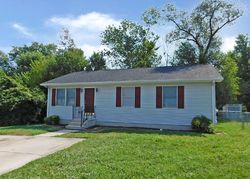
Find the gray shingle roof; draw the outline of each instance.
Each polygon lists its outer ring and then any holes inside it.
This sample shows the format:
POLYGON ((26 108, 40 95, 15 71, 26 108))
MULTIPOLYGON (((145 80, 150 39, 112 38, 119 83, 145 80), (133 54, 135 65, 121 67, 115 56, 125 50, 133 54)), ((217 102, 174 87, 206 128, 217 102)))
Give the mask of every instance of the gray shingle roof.
POLYGON ((40 85, 46 86, 58 84, 68 84, 77 83, 75 84, 84 83, 109 83, 120 82, 143 81, 173 81, 171 82, 178 81, 208 81, 212 80, 219 81, 223 80, 222 76, 217 71, 214 66, 210 65, 189 65, 185 66, 170 66, 150 68, 123 69, 115 70, 104 70, 87 72, 85 71, 71 73, 51 80, 43 83, 40 85))

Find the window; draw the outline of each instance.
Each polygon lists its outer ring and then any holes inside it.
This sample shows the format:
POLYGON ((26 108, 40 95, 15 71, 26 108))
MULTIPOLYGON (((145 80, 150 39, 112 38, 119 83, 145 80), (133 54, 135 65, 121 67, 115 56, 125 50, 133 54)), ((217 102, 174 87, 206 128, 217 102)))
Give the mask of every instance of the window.
POLYGON ((122 106, 127 106, 131 107, 129 106, 133 107, 135 103, 135 88, 131 87, 126 87, 122 88, 122 106))
POLYGON ((65 89, 57 89, 57 93, 56 104, 60 106, 64 106, 65 104, 65 89))
POLYGON ((164 87, 163 88, 163 105, 164 107, 175 108, 177 107, 177 100, 178 102, 177 95, 177 87, 175 86, 166 86, 164 87))
POLYGON ((66 100, 67 106, 75 106, 76 102, 76 98, 75 100, 76 94, 76 89, 67 89, 67 96, 66 100))

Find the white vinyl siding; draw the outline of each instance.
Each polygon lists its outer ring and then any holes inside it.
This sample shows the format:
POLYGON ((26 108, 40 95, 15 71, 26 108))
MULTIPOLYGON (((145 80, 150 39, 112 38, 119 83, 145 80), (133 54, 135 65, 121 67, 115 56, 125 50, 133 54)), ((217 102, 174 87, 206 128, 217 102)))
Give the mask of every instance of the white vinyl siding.
POLYGON ((75 106, 76 102, 76 89, 74 88, 70 88, 68 89, 67 90, 67 96, 66 100, 67 106, 75 106))
POLYGON ((133 87, 123 87, 122 90, 122 106, 129 107, 133 107, 135 102, 135 91, 133 87))
POLYGON ((59 106, 64 106, 65 104, 65 89, 57 89, 56 96, 56 105, 59 106))
POLYGON ((177 90, 177 86, 164 86, 163 89, 163 107, 170 108, 177 108, 178 95, 177 90))
MULTIPOLYGON (((131 84, 131 86, 141 86, 141 108, 135 108, 125 107, 117 108, 115 104, 116 100, 116 86, 121 86, 122 89, 127 87, 122 84, 107 85, 89 86, 71 86, 80 88, 95 87, 99 90, 95 92, 95 106, 96 118, 97 122, 107 123, 134 124, 139 124, 143 126, 144 124, 151 125, 157 124, 159 125, 163 124, 172 125, 190 125, 193 117, 197 115, 204 115, 211 119, 212 119, 213 115, 212 102, 212 83, 206 82, 208 83, 173 83, 137 84, 131 84), (156 86, 185 86, 185 93, 184 97, 185 107, 184 109, 172 108, 156 108, 156 86)), ((52 115, 54 114, 59 115, 61 119, 70 120, 70 117, 72 117, 72 106, 51 106, 51 98, 49 95, 48 102, 48 115, 52 115)), ((81 93, 81 104, 84 104, 84 93, 81 93)), ((51 95, 51 92, 48 94, 51 95)))
MULTIPOLYGON (((141 88, 141 108, 115 108, 116 95, 116 91, 115 86, 111 85, 101 86, 97 88, 101 89, 96 93, 96 117, 97 121, 106 122, 132 123, 151 124, 160 124, 183 125, 191 125, 192 118, 197 115, 204 115, 212 119, 211 96, 211 83, 187 83, 173 84, 172 86, 185 86, 185 93, 184 97, 185 107, 184 109, 172 108, 162 108, 160 109, 156 108, 156 86, 163 86, 167 84, 158 84, 145 84, 147 85, 140 84, 141 88)), ((121 84, 117 84, 120 86, 123 88, 121 84)))

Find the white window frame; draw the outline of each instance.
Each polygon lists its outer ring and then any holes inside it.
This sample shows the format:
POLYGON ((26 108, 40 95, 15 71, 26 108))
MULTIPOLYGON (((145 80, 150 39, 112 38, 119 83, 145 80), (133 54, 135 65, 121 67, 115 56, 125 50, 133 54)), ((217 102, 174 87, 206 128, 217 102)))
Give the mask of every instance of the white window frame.
POLYGON ((56 106, 61 106, 66 106, 66 89, 64 88, 57 88, 56 91, 56 106), (58 103, 58 97, 57 99, 58 94, 58 90, 64 90, 64 104, 60 104, 60 105, 58 103))
POLYGON ((178 108, 178 96, 179 98, 178 93, 178 86, 173 85, 169 86, 165 85, 167 86, 162 86, 162 106, 163 108, 176 109, 178 108), (164 88, 166 87, 176 87, 176 106, 171 107, 167 106, 165 106, 164 97, 164 88))
POLYGON ((76 103, 76 88, 66 88, 65 91, 66 95, 65 96, 65 100, 66 106, 75 106, 75 102, 74 105, 68 105, 68 97, 67 99, 68 95, 68 90, 74 90, 74 100, 76 103))
POLYGON ((126 87, 121 87, 121 106, 127 108, 134 108, 135 106, 135 87, 129 86, 124 86, 126 87), (132 105, 127 106, 129 105, 124 105, 123 94, 124 88, 130 88, 134 90, 132 90, 133 92, 133 101, 132 105))

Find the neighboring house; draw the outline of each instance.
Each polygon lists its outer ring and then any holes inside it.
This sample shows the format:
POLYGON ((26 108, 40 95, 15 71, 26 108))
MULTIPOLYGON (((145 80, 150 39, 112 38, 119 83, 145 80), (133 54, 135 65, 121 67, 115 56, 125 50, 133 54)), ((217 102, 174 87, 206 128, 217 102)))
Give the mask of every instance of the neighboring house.
POLYGON ((189 65, 187 66, 171 66, 151 68, 143 68, 120 70, 105 70, 89 72, 84 71, 80 72, 71 73, 40 84, 48 88, 47 116, 53 115, 57 115, 61 118, 61 122, 66 124, 70 123, 72 127, 80 125, 80 109, 83 109, 84 113, 95 116, 90 120, 92 125, 115 126, 156 128, 167 129, 190 129, 192 118, 197 115, 204 115, 212 120, 216 124, 216 118, 215 83, 224 80, 218 72, 212 65, 189 65))

